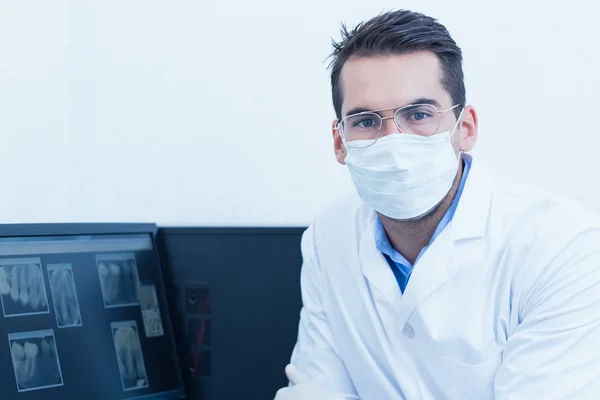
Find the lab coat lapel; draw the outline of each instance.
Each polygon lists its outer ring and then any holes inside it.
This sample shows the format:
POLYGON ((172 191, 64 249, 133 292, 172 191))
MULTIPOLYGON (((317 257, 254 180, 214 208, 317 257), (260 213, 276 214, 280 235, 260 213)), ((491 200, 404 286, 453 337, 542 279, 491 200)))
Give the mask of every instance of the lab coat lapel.
POLYGON ((454 240, 450 224, 440 234, 425 252, 421 258, 415 265, 405 292, 398 317, 398 323, 404 325, 415 308, 430 295, 454 276, 458 269, 454 256, 454 240))
POLYGON ((406 323, 414 309, 429 296, 453 277, 460 267, 456 258, 457 244, 460 240, 479 238, 484 235, 487 223, 492 197, 492 187, 491 180, 486 170, 469 155, 462 155, 470 160, 471 166, 464 188, 452 221, 448 225, 431 244, 419 261, 415 265, 403 297, 398 317, 400 325, 406 323))
POLYGON ((486 229, 492 201, 493 187, 492 179, 487 170, 480 162, 474 159, 467 153, 462 156, 470 160, 471 166, 468 177, 452 221, 454 239, 459 240, 479 238, 483 237, 486 229))
POLYGON ((396 346, 397 340, 401 335, 402 325, 398 324, 397 314, 402 302, 402 293, 390 266, 381 252, 377 249, 375 239, 376 214, 372 212, 368 220, 360 240, 359 257, 363 274, 369 282, 373 304, 383 328, 383 337, 388 341, 380 344, 384 350, 381 355, 387 362, 390 367, 389 373, 393 375, 396 381, 401 383, 402 387, 403 399, 423 398, 418 387, 418 382, 413 380, 415 368, 413 362, 407 354, 396 346))
POLYGON ((376 216, 375 212, 371 212, 367 220, 367 224, 360 240, 359 257, 362 270, 364 275, 368 280, 374 289, 394 308, 398 307, 402 298, 402 294, 395 278, 394 274, 384 256, 376 247, 375 236, 376 216))

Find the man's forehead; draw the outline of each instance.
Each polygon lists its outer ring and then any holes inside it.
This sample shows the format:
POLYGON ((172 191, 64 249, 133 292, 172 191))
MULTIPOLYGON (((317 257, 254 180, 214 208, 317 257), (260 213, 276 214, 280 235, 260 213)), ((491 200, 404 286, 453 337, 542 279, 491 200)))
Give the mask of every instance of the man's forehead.
POLYGON ((384 109, 410 104, 416 99, 427 98, 436 100, 441 104, 445 106, 449 105, 450 97, 441 85, 442 72, 438 58, 431 52, 408 53, 410 54, 373 57, 351 58, 344 65, 341 75, 341 79, 343 98, 342 112, 345 116, 349 110, 359 108, 375 110, 384 109))

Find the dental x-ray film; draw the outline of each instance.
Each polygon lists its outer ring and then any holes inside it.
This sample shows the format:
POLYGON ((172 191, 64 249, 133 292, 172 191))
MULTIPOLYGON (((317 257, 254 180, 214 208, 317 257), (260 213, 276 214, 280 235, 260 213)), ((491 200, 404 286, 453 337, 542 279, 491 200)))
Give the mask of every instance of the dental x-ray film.
POLYGON ((48 314, 49 310, 47 297, 42 270, 41 260, 38 258, 17 258, 15 259, 6 259, 0 260, 0 297, 2 301, 3 312, 5 317, 15 317, 27 315, 48 314))
POLYGON ((96 260, 101 288, 105 307, 107 308, 139 305, 139 281, 137 265, 134 254, 103 254, 96 256, 96 260))
POLYGON ((41 330, 28 332, 12 333, 8 334, 8 338, 13 367, 18 391, 21 392, 51 388, 63 385, 62 373, 53 330, 41 330))
POLYGON ((74 280, 72 264, 48 264, 47 268, 49 279, 51 292, 57 324, 58 328, 78 327, 82 326, 82 320, 77 293, 74 280))
POLYGON ((148 383, 145 365, 137 325, 135 320, 111 323, 112 333, 122 385, 124 391, 128 391, 148 387, 148 383))
POLYGON ((147 337, 158 337, 164 335, 164 331, 157 296, 156 287, 153 283, 145 283, 141 284, 139 292, 140 304, 145 332, 147 337))

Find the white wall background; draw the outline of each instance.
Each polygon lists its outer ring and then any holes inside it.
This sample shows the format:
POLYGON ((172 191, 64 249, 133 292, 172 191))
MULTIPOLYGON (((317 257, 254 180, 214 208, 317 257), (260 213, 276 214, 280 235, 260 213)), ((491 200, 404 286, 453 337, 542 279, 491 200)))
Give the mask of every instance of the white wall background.
POLYGON ((333 116, 325 58, 331 50, 330 37, 337 37, 341 20, 351 25, 385 10, 402 7, 429 13, 446 25, 464 51, 468 101, 477 107, 480 118, 480 139, 475 152, 498 177, 529 183, 579 199, 600 212, 600 139, 598 99, 600 92, 599 7, 595 2, 579 0, 553 5, 546 1, 432 1, 342 0, 291 2, 272 0, 236 1, 61 0, 0 0, 0 222, 126 221, 153 221, 166 225, 306 225, 321 207, 353 188, 345 169, 334 161, 329 127, 333 116))

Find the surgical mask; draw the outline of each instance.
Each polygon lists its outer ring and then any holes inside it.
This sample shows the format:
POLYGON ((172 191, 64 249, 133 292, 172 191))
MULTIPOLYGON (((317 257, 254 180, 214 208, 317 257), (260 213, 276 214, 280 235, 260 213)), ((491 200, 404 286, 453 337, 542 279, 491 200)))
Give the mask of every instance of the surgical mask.
POLYGON ((355 186, 363 202, 381 214, 391 218, 401 220, 414 219, 427 213, 439 204, 450 191, 457 173, 459 157, 452 146, 451 138, 458 125, 459 118, 453 130, 426 137, 411 134, 395 133, 380 138, 373 144, 367 147, 348 147, 345 162, 348 167, 355 186))

